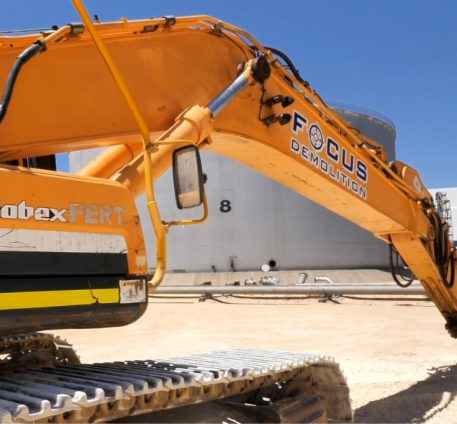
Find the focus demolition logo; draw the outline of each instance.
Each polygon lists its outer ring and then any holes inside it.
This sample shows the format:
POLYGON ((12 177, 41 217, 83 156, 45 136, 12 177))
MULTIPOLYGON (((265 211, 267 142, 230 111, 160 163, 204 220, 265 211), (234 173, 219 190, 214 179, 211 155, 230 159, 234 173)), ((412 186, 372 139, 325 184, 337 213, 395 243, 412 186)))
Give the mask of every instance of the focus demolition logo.
POLYGON ((309 138, 311 143, 313 147, 317 152, 321 151, 324 145, 324 141, 322 132, 319 127, 315 124, 314 124, 309 128, 308 132, 309 138))
POLYGON ((368 191, 366 185, 368 181, 368 168, 365 162, 357 158, 338 142, 330 137, 325 138, 321 129, 318 125, 314 123, 308 126, 308 120, 295 110, 292 121, 292 128, 293 134, 291 138, 290 147, 293 152, 342 185, 363 199, 367 199, 368 191), (312 148, 311 150, 306 143, 297 139, 303 134, 305 130, 312 148))

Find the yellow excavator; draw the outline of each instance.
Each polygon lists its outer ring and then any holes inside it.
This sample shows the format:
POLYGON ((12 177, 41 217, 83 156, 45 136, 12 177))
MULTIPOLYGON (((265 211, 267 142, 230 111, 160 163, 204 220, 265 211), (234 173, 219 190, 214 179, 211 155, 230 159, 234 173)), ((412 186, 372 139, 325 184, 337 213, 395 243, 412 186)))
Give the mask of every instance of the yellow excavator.
POLYGON ((392 258, 402 257, 443 315, 450 335, 457 336, 457 290, 455 286, 455 252, 448 236, 448 228, 417 172, 402 162, 390 161, 382 147, 349 125, 322 100, 282 51, 262 46, 247 32, 208 16, 174 17, 101 23, 92 21, 81 0, 72 0, 82 20, 36 34, 0 35, 0 83, 3 88, 0 110, 0 240, 0 422, 87 422, 121 420, 161 421, 315 422, 352 420, 348 389, 337 364, 329 358, 288 352, 234 351, 162 360, 90 364, 81 364, 68 343, 41 330, 124 326, 140 318, 147 306, 148 295, 160 284, 166 269, 166 236, 173 226, 203 224, 208 214, 199 149, 205 149, 239 161, 368 230, 390 245, 392 258), (167 222, 162 218, 154 196, 154 181, 172 165, 178 208, 201 207, 201 219, 167 222), (144 191, 157 242, 157 260, 153 276, 148 274, 144 239, 134 199, 144 191), (55 154, 103 146, 106 150, 75 175, 56 171, 55 154))

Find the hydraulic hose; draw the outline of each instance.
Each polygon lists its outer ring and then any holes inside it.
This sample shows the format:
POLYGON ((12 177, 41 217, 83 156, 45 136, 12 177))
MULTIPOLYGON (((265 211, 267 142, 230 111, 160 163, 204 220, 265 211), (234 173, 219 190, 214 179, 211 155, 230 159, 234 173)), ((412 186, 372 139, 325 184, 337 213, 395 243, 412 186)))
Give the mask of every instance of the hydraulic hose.
POLYGON ((414 280, 414 277, 406 277, 400 274, 401 279, 406 282, 401 282, 398 276, 396 271, 399 267, 399 260, 401 257, 399 253, 392 243, 389 246, 389 261, 391 272, 392 277, 395 282, 398 286, 402 288, 406 288, 410 286, 414 280), (396 262, 394 265, 394 260, 393 258, 396 254, 396 262))
POLYGON ((454 249, 450 245, 448 238, 448 228, 446 224, 442 222, 440 216, 435 213, 431 213, 431 220, 435 230, 434 250, 435 254, 435 261, 438 267, 442 279, 447 288, 453 287, 455 274, 454 249))
POLYGON ((309 87, 309 82, 303 79, 300 74, 298 70, 295 66, 291 59, 284 53, 276 48, 270 47, 265 46, 265 48, 269 50, 274 54, 279 57, 285 62, 292 73, 298 81, 299 81, 307 87, 309 87))
POLYGON ((2 102, 0 105, 0 125, 7 114, 8 108, 10 103, 17 78, 21 70, 26 63, 32 58, 39 53, 46 49, 45 44, 40 41, 37 41, 32 45, 25 49, 17 58, 9 74, 4 91, 2 102))

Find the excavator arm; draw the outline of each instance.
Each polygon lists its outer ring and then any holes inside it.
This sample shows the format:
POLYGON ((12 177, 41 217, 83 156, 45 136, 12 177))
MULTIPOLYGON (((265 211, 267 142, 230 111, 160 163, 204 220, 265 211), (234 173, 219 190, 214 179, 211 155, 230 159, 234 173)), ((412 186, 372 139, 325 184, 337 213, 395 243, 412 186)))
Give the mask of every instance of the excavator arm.
MULTIPOLYGON (((390 162, 380 146, 354 129, 329 107, 300 75, 288 57, 275 49, 264 47, 244 31, 207 16, 153 19, 92 24, 80 9, 85 24, 72 24, 50 32, 19 37, 0 37, 0 82, 9 87, 6 112, 4 99, 0 132, 0 160, 7 161, 103 146, 108 148, 76 176, 6 166, 1 169, 3 186, 16 188, 2 195, 2 204, 33 208, 33 219, 22 221, 16 215, 8 216, 4 205, 1 210, 0 226, 6 230, 23 229, 91 234, 122 234, 126 244, 128 269, 121 278, 146 279, 143 243, 132 199, 145 190, 150 193, 148 205, 158 238, 160 270, 166 267, 165 238, 171 223, 163 222, 153 196, 152 182, 171 166, 172 153, 179 145, 192 144, 243 163, 371 232, 392 246, 420 281, 447 321, 447 326, 453 336, 457 335, 457 295, 454 270, 455 254, 436 208, 417 171, 398 161, 390 162), (61 215, 67 222, 36 219, 38 201, 45 198, 46 207, 65 211, 61 215), (23 63, 12 84, 11 71, 18 55, 36 45, 35 54, 23 63), (113 225, 115 207, 129 210, 128 220, 113 225), (72 204, 83 205, 70 222, 72 204), (48 181, 55 181, 56 186, 47 191, 48 181), (128 193, 126 201, 116 193, 128 193)), ((159 283, 163 272, 157 272, 153 286, 159 283)))

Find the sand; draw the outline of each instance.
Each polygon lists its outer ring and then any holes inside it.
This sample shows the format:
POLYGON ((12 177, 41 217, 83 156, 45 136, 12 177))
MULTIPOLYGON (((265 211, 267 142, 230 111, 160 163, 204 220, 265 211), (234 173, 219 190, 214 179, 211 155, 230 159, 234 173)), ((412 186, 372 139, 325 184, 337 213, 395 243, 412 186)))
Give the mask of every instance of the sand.
POLYGON ((123 328, 84 330, 66 330, 57 332, 73 343, 83 362, 106 361, 128 359, 164 358, 179 354, 201 352, 239 347, 280 349, 332 355, 340 363, 350 386, 355 422, 398 422, 457 423, 457 403, 454 399, 457 393, 457 340, 452 339, 444 329, 444 320, 431 302, 408 300, 368 300, 342 299, 337 303, 332 302, 320 303, 316 300, 249 300, 225 297, 201 302, 196 299, 153 299, 145 315, 134 324, 123 328))

